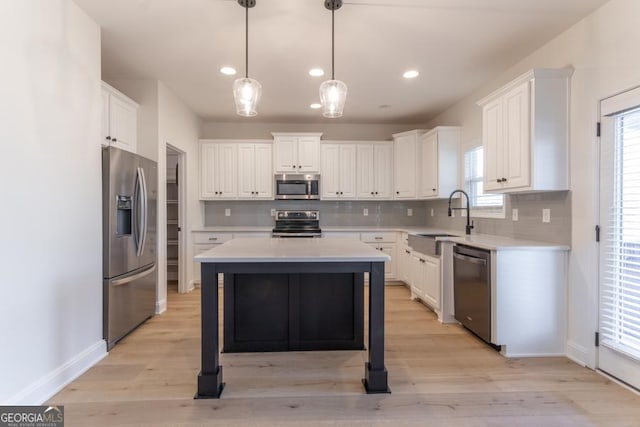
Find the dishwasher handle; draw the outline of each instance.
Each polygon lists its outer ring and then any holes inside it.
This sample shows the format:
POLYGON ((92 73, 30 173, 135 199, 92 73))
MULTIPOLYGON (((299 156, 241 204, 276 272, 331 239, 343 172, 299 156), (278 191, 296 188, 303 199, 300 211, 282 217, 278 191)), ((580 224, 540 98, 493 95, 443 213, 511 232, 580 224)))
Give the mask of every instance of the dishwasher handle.
POLYGON ((454 253, 453 256, 461 260, 475 264, 481 265, 485 265, 487 264, 487 260, 486 259, 478 258, 460 254, 458 253, 454 253))

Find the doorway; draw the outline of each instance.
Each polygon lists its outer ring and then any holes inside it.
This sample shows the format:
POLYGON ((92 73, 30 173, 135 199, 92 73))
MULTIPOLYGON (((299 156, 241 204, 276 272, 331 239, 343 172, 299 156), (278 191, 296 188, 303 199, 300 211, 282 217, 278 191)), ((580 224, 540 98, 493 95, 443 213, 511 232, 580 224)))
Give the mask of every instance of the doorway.
POLYGON ((166 150, 166 257, 167 261, 166 266, 167 292, 180 293, 187 292, 185 261, 185 246, 183 229, 185 204, 184 165, 184 154, 185 153, 167 143, 166 150))
POLYGON ((601 101, 600 182, 600 217, 601 237, 600 241, 599 316, 598 368, 635 388, 640 390, 640 87, 601 101))

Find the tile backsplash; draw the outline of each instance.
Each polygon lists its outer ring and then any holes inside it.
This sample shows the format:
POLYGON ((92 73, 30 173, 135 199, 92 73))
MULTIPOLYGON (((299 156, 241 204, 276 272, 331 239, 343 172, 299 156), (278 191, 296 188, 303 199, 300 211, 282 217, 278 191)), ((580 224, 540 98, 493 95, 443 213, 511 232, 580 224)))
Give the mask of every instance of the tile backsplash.
MULTIPOLYGON (((571 245, 571 193, 567 191, 524 194, 514 194, 505 196, 505 218, 475 218, 471 215, 474 225, 473 233, 489 234, 522 239, 564 244, 571 245), (542 223, 542 209, 550 209, 550 223, 542 223), (518 221, 512 221, 512 209, 518 209, 518 221)), ((464 234, 466 218, 460 215, 460 211, 456 211, 456 218, 447 217, 448 200, 438 200, 427 202, 427 212, 426 225, 441 228, 459 230, 464 234), (430 216, 431 207, 434 209, 434 217, 430 216)))
POLYGON ((271 209, 283 210, 312 209, 320 211, 320 226, 374 226, 378 227, 387 226, 421 226, 425 224, 426 212, 426 206, 424 201, 282 201, 267 200, 263 201, 205 201, 205 226, 274 226, 274 220, 270 215, 271 209), (231 209, 231 216, 225 216, 225 209, 231 209), (412 210, 412 216, 407 215, 408 208, 412 210), (363 213, 365 209, 369 210, 367 217, 363 213))
MULTIPOLYGON (((456 211, 456 218, 447 217, 447 200, 423 201, 283 201, 266 200, 262 201, 205 201, 205 226, 261 226, 270 227, 274 225, 274 220, 270 214, 271 209, 319 209, 321 227, 336 226, 373 226, 377 227, 392 226, 422 226, 455 230, 464 233, 466 218, 460 216, 460 211, 456 211), (230 209, 231 215, 225 217, 225 209, 230 209), (367 217, 362 213, 365 209, 369 210, 367 217), (412 216, 408 215, 408 209, 412 209, 412 216), (432 208, 435 216, 430 216, 432 208)), ((505 200, 505 218, 475 218, 471 215, 475 225, 473 233, 489 234, 515 238, 565 244, 571 244, 571 193, 567 191, 539 193, 506 195, 505 200), (548 223, 542 223, 542 209, 550 209, 552 220, 548 223), (518 221, 512 221, 512 212, 513 208, 518 209, 518 221)))

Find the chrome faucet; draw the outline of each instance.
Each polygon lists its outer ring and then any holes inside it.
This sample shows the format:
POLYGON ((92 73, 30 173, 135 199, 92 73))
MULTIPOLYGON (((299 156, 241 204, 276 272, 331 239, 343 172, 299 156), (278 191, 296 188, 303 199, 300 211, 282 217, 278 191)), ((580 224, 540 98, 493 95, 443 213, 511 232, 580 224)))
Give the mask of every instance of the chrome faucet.
POLYGON ((470 221, 470 200, 468 195, 465 191, 460 189, 456 189, 450 194, 448 202, 448 216, 451 217, 452 215, 452 210, 459 210, 466 209, 466 213, 467 223, 465 228, 466 230, 466 235, 470 235, 471 231, 474 227, 473 221, 470 221), (453 207, 452 209, 451 204, 452 198, 455 193, 462 193, 466 198, 466 208, 458 207, 459 208, 453 207))

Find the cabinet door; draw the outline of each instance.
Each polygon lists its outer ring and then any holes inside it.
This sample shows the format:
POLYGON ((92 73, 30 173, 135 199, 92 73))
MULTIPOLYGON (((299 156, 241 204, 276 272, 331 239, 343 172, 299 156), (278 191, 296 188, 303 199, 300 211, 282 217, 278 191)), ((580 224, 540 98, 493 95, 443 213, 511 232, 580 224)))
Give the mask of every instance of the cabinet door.
POLYGON ((262 198, 273 198, 273 183, 274 181, 272 159, 272 144, 256 144, 255 147, 255 196, 262 198))
POLYGON ((245 198, 252 198, 255 194, 256 172, 256 165, 255 144, 239 144, 238 149, 238 197, 245 198))
POLYGON ((421 162, 420 196, 426 198, 436 197, 438 194, 438 141, 438 137, 437 133, 431 133, 423 138, 421 142, 420 158, 421 162))
POLYGON ((356 181, 357 190, 356 193, 357 198, 366 199, 375 197, 375 179, 377 171, 374 165, 374 144, 358 144, 356 151, 356 168, 357 172, 356 181))
POLYGON ((218 145, 214 143, 201 143, 200 148, 200 199, 213 199, 218 197, 218 193, 216 176, 217 168, 216 162, 218 157, 218 145))
POLYGON ((340 145, 340 163, 339 165, 340 169, 339 173, 340 177, 340 197, 346 199, 354 199, 356 196, 356 149, 355 145, 340 145))
POLYGON ((385 263, 385 279, 389 280, 390 279, 394 279, 397 277, 396 268, 397 270, 396 249, 396 245, 392 244, 386 244, 384 245, 379 245, 378 247, 380 251, 385 253, 391 256, 391 260, 386 262, 385 263))
POLYGON ((530 83, 526 82, 505 94, 503 103, 504 113, 504 131, 503 148, 505 157, 502 169, 503 187, 508 188, 526 187, 530 185, 530 111, 530 83))
POLYGON ((502 188, 501 180, 502 176, 503 151, 503 114, 502 97, 487 104, 483 107, 483 134, 484 178, 484 191, 496 190, 502 188))
POLYGON ((238 145, 231 143, 224 143, 219 144, 218 159, 216 163, 217 167, 216 176, 218 183, 219 195, 224 198, 232 198, 237 196, 238 170, 238 145))
POLYGON ((411 252, 409 259, 409 275, 410 283, 413 294, 422 299, 424 298, 424 263, 420 262, 420 257, 417 253, 411 252))
POLYGON ((374 190, 376 198, 380 198, 391 199, 393 196, 393 161, 394 155, 393 143, 386 144, 374 145, 374 174, 375 186, 374 190))
POLYGON ((416 164, 417 148, 416 137, 413 135, 407 135, 396 138, 394 145, 394 176, 395 198, 416 198, 416 164))
POLYGON ((440 282, 440 261, 439 259, 426 256, 423 256, 424 263, 424 284, 423 288, 424 296, 424 301, 434 309, 440 309, 440 291, 441 287, 440 282))
POLYGON ((279 136, 274 138, 274 163, 276 172, 292 172, 297 171, 298 161, 298 138, 294 136, 279 136))
POLYGON ((340 197, 340 147, 336 144, 323 144, 321 148, 321 173, 322 177, 321 190, 321 197, 324 199, 335 199, 340 197))
POLYGON ((298 149, 297 147, 298 155, 297 171, 308 172, 318 172, 320 169, 320 141, 319 137, 302 136, 298 138, 298 149))
POLYGON ((133 152, 136 152, 137 130, 137 110, 136 106, 117 96, 110 95, 109 100, 109 133, 111 137, 111 145, 133 152))

